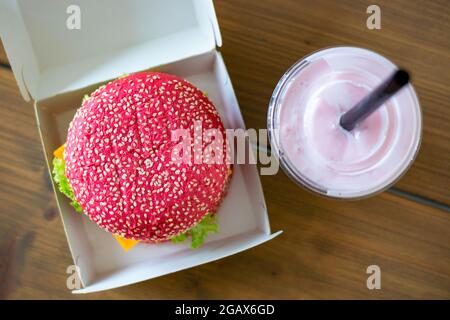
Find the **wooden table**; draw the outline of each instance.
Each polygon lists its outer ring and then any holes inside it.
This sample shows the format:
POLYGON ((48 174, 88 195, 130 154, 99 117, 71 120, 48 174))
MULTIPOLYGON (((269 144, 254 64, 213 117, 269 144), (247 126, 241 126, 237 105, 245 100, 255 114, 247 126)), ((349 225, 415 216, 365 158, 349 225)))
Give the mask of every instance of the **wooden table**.
POLYGON ((224 42, 221 49, 234 85, 247 126, 255 128, 265 128, 267 103, 274 87, 282 73, 294 62, 306 54, 322 47, 345 44, 360 46, 375 50, 410 70, 422 105, 424 120, 423 142, 420 154, 412 168, 393 189, 370 199, 356 202, 337 202, 316 197, 298 188, 282 173, 262 178, 273 231, 283 229, 285 234, 268 243, 219 261, 123 288, 82 296, 72 295, 66 287, 66 267, 72 263, 62 226, 56 208, 38 137, 31 105, 22 100, 4 52, 0 53, 0 298, 76 298, 149 298, 154 299, 173 298, 301 298, 450 298, 450 4, 446 1, 377 1, 382 11, 382 30, 366 29, 366 8, 372 1, 242 0, 217 0, 215 4, 224 42), (368 290, 366 286, 366 267, 373 264, 379 265, 382 272, 382 290, 368 290))

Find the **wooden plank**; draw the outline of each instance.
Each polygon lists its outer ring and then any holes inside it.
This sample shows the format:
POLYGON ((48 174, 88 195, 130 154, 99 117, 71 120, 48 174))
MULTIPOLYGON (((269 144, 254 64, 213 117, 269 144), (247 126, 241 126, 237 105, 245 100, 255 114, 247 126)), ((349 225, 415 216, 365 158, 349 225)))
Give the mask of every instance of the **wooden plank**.
POLYGON ((2 43, 0 40, 0 64, 8 65, 9 63, 7 58, 6 53, 4 50, 4 48, 2 43))
POLYGON ((425 4, 421 1, 376 1, 382 12, 382 30, 367 30, 366 25, 366 8, 374 2, 364 0, 320 1, 299 0, 295 1, 263 0, 254 1, 218 0, 215 3, 223 38, 222 52, 234 85, 247 126, 255 128, 265 128, 268 102, 275 86, 281 76, 295 61, 308 54, 321 48, 338 45, 351 45, 365 47, 381 53, 412 72, 414 84, 419 96, 423 113, 423 141, 419 155, 412 168, 398 183, 396 188, 450 205, 450 50, 450 7, 447 1, 430 1, 425 4))
POLYGON ((37 298, 46 299, 69 298, 73 299, 88 298, 174 299, 221 298, 450 298, 450 214, 385 192, 371 199, 355 202, 329 201, 302 191, 282 174, 262 177, 273 231, 284 229, 283 235, 268 243, 225 259, 135 285, 90 295, 72 295, 66 287, 66 268, 73 263, 69 251, 54 201, 38 137, 31 105, 22 101, 10 70, 0 69, 0 222, 0 298, 37 298), (373 264, 379 265, 382 273, 382 289, 378 291, 366 289, 366 267, 373 264))

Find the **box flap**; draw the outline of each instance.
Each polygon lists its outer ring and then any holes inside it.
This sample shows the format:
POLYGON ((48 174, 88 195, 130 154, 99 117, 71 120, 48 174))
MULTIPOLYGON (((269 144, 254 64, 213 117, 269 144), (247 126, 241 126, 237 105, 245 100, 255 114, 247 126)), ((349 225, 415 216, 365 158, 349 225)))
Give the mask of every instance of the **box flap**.
POLYGON ((135 283, 175 272, 217 260, 243 251, 259 245, 272 239, 282 233, 282 230, 268 235, 257 231, 243 235, 240 235, 230 239, 226 243, 220 242, 214 242, 206 244, 201 250, 192 251, 187 254, 177 256, 175 259, 168 259, 157 265, 153 265, 147 262, 143 262, 134 266, 108 274, 94 284, 79 290, 73 290, 72 293, 89 293, 101 291, 119 287, 135 283), (173 260, 176 260, 175 264, 173 260))
POLYGON ((0 35, 24 100, 34 99, 38 100, 115 78, 123 74, 143 70, 207 52, 221 45, 221 38, 212 0, 131 0, 127 1, 115 0, 58 0, 5 0, 0 3, 0 35))

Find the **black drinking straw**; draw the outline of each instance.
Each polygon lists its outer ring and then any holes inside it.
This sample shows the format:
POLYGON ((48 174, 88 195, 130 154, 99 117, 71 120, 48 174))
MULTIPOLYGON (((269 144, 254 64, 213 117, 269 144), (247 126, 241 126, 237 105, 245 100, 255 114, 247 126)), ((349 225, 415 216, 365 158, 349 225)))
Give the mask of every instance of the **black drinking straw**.
POLYGON ((366 118, 385 102, 401 89, 405 85, 409 82, 410 76, 405 70, 398 69, 392 74, 369 94, 365 97, 353 107, 342 115, 340 119, 340 126, 349 131, 353 130, 357 123, 361 122, 366 118))

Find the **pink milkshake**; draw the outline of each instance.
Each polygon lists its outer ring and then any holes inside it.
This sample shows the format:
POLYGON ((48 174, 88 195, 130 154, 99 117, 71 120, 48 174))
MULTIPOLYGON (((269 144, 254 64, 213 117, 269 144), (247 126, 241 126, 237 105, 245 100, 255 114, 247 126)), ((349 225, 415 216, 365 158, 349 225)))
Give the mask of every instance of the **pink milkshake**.
POLYGON ((421 136, 421 115, 419 103, 415 92, 411 84, 405 87, 351 131, 347 131, 340 126, 339 121, 342 114, 351 108, 379 84, 396 69, 395 65, 385 58, 371 51, 353 47, 337 47, 318 51, 298 62, 287 71, 278 84, 274 92, 269 106, 268 123, 272 149, 279 158, 282 168, 294 181, 310 190, 329 197, 349 199, 369 196, 381 191, 390 186, 408 169, 415 157, 419 148, 421 136))

